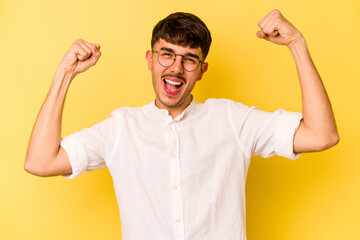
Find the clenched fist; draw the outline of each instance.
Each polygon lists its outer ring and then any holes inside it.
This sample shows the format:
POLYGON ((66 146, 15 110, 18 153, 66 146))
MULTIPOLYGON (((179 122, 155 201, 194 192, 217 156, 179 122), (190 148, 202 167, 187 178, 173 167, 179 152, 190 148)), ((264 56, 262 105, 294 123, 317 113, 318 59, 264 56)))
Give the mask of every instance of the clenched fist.
POLYGON ((89 43, 81 39, 76 40, 60 62, 58 68, 59 71, 64 71, 72 76, 76 76, 77 74, 85 71, 94 65, 95 65, 101 55, 100 49, 100 45, 98 44, 89 43))
POLYGON ((261 30, 258 31, 256 35, 260 38, 270 41, 276 44, 289 46, 291 44, 302 38, 302 34, 288 21, 284 18, 279 10, 273 10, 261 20, 257 23, 261 30))

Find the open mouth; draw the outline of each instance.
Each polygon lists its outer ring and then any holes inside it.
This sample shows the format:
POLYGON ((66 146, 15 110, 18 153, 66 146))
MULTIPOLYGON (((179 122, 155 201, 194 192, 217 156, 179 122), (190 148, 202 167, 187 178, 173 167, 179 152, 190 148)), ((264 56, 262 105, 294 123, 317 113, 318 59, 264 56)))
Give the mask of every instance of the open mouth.
POLYGON ((179 93, 183 85, 183 82, 179 80, 171 80, 167 78, 165 78, 163 79, 164 85, 164 89, 166 93, 171 95, 175 95, 179 93))

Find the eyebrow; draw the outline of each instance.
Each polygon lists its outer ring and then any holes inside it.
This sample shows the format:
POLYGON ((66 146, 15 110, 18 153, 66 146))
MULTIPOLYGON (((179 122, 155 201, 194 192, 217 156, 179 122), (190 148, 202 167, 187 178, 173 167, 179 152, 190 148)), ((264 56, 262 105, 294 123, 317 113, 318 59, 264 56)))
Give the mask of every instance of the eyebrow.
MULTIPOLYGON (((191 53, 186 53, 185 56, 188 56, 196 58, 200 60, 199 56, 195 54, 191 53)), ((159 50, 163 50, 168 51, 174 53, 175 53, 173 49, 165 47, 163 47, 159 50)))

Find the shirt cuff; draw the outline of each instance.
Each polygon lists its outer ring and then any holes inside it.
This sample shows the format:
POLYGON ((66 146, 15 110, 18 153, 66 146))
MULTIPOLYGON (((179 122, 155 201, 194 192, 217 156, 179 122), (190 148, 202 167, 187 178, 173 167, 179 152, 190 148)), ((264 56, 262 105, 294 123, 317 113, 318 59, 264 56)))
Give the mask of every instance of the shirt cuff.
POLYGON ((70 179, 72 179, 78 176, 86 170, 88 163, 86 152, 82 143, 76 138, 75 134, 73 134, 62 138, 60 145, 67 153, 69 158, 71 167, 72 169, 72 173, 67 175, 63 175, 63 177, 70 179))
POLYGON ((275 138, 275 146, 277 146, 276 153, 277 155, 285 157, 294 160, 298 158, 302 153, 294 153, 294 137, 297 130, 300 124, 300 121, 303 117, 301 113, 284 111, 285 110, 280 109, 281 115, 275 131, 276 131, 275 138))

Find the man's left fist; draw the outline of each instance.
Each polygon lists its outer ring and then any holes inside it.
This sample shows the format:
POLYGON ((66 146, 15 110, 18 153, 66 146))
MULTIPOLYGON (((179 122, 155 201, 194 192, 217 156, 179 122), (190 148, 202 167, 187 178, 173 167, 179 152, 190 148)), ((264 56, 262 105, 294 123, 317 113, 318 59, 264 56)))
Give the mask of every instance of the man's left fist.
POLYGON ((293 43, 302 38, 302 34, 288 21, 283 17, 280 11, 275 9, 258 22, 258 26, 262 29, 256 33, 257 37, 270 41, 276 44, 289 46, 293 43))

